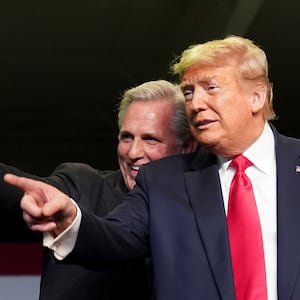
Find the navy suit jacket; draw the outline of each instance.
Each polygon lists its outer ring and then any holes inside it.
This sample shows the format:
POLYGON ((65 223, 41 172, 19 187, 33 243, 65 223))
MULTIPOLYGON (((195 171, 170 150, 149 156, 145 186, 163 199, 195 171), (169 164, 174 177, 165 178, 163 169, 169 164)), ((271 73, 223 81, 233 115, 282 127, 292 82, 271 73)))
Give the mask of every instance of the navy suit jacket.
MULTIPOLYGON (((216 157, 200 149, 197 153, 170 157, 148 164, 139 171, 136 187, 122 204, 104 219, 99 218, 82 208, 83 215, 76 246, 68 258, 84 264, 101 265, 112 264, 144 256, 150 251, 152 255, 157 300, 221 300, 231 300, 235 299, 226 219, 216 157)), ((277 203, 278 279, 278 300, 300 300, 300 173, 296 172, 296 166, 300 164, 300 141, 280 135, 274 129, 276 153, 277 177, 277 203)))

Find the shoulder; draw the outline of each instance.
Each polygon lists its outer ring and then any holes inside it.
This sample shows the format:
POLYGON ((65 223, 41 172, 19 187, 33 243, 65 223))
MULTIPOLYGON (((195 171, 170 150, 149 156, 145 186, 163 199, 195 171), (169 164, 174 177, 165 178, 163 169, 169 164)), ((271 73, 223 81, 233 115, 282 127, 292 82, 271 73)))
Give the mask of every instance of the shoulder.
POLYGON ((193 161, 195 157, 195 153, 188 153, 184 154, 174 155, 166 157, 150 162, 149 165, 151 165, 154 167, 162 165, 172 165, 174 164, 179 165, 184 164, 182 165, 187 165, 192 161, 193 161))
POLYGON ((98 171, 98 170, 89 165, 84 163, 70 162, 65 162, 67 163, 63 163, 57 166, 53 172, 53 174, 62 172, 65 173, 74 173, 72 172, 79 173, 97 173, 98 171))
POLYGON ((275 143, 276 147, 282 149, 288 149, 292 151, 300 151, 300 139, 298 138, 293 137, 285 135, 284 135, 280 133, 272 125, 273 134, 274 132, 275 143))
POLYGON ((78 163, 68 162, 59 165, 53 172, 50 176, 44 179, 49 183, 52 184, 65 191, 73 188, 80 189, 91 189, 96 186, 98 190, 104 183, 112 181, 119 181, 119 170, 105 170, 101 171, 87 164, 82 163, 78 163))
POLYGON ((149 163, 145 165, 141 168, 139 173, 141 172, 148 175, 153 174, 155 177, 158 173, 160 177, 162 176, 176 176, 192 169, 196 163, 199 157, 199 152, 194 152, 192 153, 183 154, 166 157, 149 163))
POLYGON ((93 212, 99 215, 105 214, 115 206, 120 203, 122 196, 127 193, 127 191, 122 179, 121 172, 118 170, 105 170, 103 171, 96 169, 89 165, 81 163, 63 163, 57 167, 50 177, 46 178, 47 182, 55 186, 70 196, 75 201, 82 204, 93 212))
POLYGON ((63 163, 56 167, 55 169, 51 175, 57 175, 62 174, 67 175, 72 177, 76 177, 80 176, 81 179, 84 176, 88 176, 89 178, 94 177, 98 179, 98 180, 101 179, 105 180, 105 179, 110 177, 117 176, 118 171, 114 170, 99 170, 89 165, 84 163, 68 162, 67 163, 63 163))

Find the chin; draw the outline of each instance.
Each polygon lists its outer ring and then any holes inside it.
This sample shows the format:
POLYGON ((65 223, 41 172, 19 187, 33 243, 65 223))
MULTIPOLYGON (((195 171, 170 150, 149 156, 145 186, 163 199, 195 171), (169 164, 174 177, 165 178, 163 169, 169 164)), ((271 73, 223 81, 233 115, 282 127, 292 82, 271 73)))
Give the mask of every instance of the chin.
POLYGON ((215 139, 211 139, 211 137, 207 137, 206 134, 198 134, 196 137, 197 140, 201 145, 210 146, 215 144, 215 139))
POLYGON ((206 139, 201 138, 197 139, 199 143, 202 147, 208 151, 213 153, 215 154, 219 154, 218 148, 218 141, 210 139, 206 139))

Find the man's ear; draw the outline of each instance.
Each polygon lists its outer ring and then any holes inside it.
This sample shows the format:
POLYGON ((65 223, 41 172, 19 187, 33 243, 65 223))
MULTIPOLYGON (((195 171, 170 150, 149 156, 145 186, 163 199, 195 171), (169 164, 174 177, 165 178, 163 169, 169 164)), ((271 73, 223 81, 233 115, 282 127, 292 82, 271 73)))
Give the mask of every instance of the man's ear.
POLYGON ((182 148, 183 148, 182 150, 182 154, 185 153, 189 153, 195 151, 198 145, 198 144, 197 140, 192 137, 185 141, 185 142, 182 148))
POLYGON ((252 111, 253 113, 257 113, 258 111, 262 110, 267 100, 267 89, 265 85, 261 83, 258 83, 255 87, 255 88, 252 95, 251 100, 252 111))

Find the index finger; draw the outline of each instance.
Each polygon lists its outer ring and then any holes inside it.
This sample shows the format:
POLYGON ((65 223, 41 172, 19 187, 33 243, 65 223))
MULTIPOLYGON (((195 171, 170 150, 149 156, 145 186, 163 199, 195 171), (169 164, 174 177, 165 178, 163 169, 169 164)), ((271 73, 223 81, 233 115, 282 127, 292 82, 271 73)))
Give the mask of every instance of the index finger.
POLYGON ((46 202, 47 202, 47 198, 42 188, 45 184, 42 182, 24 177, 19 176, 12 174, 8 173, 3 176, 4 181, 21 189, 26 193, 32 195, 40 205, 41 205, 46 202))

